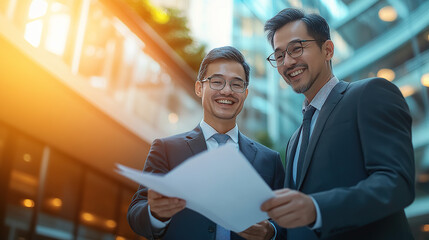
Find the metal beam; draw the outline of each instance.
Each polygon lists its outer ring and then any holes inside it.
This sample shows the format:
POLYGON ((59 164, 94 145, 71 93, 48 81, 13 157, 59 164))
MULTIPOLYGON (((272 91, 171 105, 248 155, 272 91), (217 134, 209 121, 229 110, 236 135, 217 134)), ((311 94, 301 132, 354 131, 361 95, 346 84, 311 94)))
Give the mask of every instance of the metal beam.
POLYGON ((429 26, 429 16, 428 12, 429 8, 429 2, 426 2, 417 9, 405 20, 400 23, 395 27, 389 30, 385 33, 376 38, 357 51, 356 50, 354 55, 346 60, 334 66, 334 72, 338 78, 343 78, 347 77, 380 59, 396 49, 429 26))

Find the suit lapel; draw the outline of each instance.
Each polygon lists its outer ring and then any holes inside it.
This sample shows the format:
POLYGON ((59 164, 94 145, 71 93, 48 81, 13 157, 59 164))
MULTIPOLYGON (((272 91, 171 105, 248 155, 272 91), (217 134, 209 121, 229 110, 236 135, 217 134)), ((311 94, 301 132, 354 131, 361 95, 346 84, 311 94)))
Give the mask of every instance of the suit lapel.
POLYGON ((322 108, 320 112, 315 126, 310 139, 303 165, 302 172, 301 176, 297 185, 297 189, 300 189, 301 186, 306 174, 312 158, 312 156, 319 138, 324 126, 332 111, 341 99, 345 90, 348 88, 349 83, 344 82, 340 81, 332 90, 322 108))
POLYGON ((296 152, 297 146, 299 139, 299 134, 301 130, 302 126, 301 127, 297 129, 290 139, 287 146, 286 153, 286 161, 285 180, 285 187, 291 187, 296 185, 292 182, 293 163, 296 152))
POLYGON ((188 146, 190 147, 192 154, 193 155, 197 154, 203 151, 207 150, 207 147, 205 139, 201 129, 199 125, 194 129, 194 130, 189 132, 189 133, 186 137, 188 146))
POLYGON ((239 136, 238 140, 239 148, 240 150, 243 154, 249 161, 252 164, 252 166, 255 159, 257 150, 252 141, 251 141, 245 136, 239 132, 239 136))
MULTIPOLYGON (((193 155, 197 154, 206 150, 207 150, 207 147, 205 139, 201 129, 199 125, 194 129, 195 130, 188 132, 190 133, 186 136, 187 140, 187 143, 191 150, 192 154, 193 155)), ((252 165, 255 159, 257 150, 252 141, 245 136, 239 132, 238 145, 239 143, 239 149, 252 165)))

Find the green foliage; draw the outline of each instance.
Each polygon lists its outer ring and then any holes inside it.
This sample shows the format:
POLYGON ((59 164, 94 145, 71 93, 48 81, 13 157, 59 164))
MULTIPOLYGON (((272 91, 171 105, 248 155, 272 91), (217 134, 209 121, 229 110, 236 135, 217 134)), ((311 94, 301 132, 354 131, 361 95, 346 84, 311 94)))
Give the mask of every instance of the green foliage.
POLYGON ((282 144, 280 144, 280 147, 277 147, 273 142, 268 133, 269 132, 264 131, 260 131, 255 134, 255 140, 260 143, 271 149, 275 150, 275 151, 279 152, 283 165, 285 165, 285 150, 282 144))
POLYGON ((206 46, 198 43, 192 38, 186 17, 182 15, 180 10, 169 8, 165 10, 167 17, 166 22, 162 23, 163 22, 158 20, 156 15, 160 11, 156 9, 146 0, 126 0, 127 2, 143 20, 151 26, 166 42, 195 72, 198 72, 199 66, 206 53, 206 46))
POLYGON ((274 146, 273 142, 270 137, 268 133, 269 132, 263 131, 258 131, 255 136, 256 140, 257 141, 262 144, 266 146, 267 147, 272 149, 274 146))

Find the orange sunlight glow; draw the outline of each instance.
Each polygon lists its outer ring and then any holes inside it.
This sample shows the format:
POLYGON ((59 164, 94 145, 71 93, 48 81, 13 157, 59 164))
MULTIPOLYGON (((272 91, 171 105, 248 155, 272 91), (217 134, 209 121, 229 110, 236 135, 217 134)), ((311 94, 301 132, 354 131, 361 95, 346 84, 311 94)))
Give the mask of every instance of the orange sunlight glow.
POLYGON ((379 17, 382 21, 388 22, 392 22, 396 20, 397 18, 397 13, 394 7, 390 6, 386 6, 382 8, 381 8, 378 13, 379 17))
POLYGON ((421 82, 423 86, 428 87, 429 87, 429 73, 424 74, 421 78, 421 82))
POLYGON ((87 213, 85 212, 81 214, 81 216, 84 221, 91 222, 95 220, 95 218, 93 214, 87 213))
POLYGON ((22 201, 22 205, 25 207, 29 208, 33 208, 35 205, 34 201, 31 199, 25 199, 23 200, 22 201))
POLYGON ((53 53, 61 56, 64 52, 70 24, 70 16, 66 14, 56 14, 51 16, 49 20, 48 27, 48 33, 47 38, 45 44, 45 48, 49 51, 53 53))
POLYGON ((407 85, 400 87, 400 90, 404 97, 405 98, 415 93, 415 89, 411 86, 407 85))
POLYGON ((117 224, 116 223, 114 220, 106 220, 105 225, 109 228, 115 228, 117 224))
POLYGON ((51 199, 50 199, 49 203, 52 207, 56 208, 60 208, 62 205, 62 200, 59 198, 53 198, 51 199))
POLYGON ((47 1, 45 0, 33 0, 30 6, 29 11, 28 18, 32 20, 43 16, 47 13, 48 5, 47 1))
POLYGON ((61 56, 64 52, 68 35, 71 19, 69 14, 59 13, 66 7, 60 3, 52 3, 48 13, 48 2, 45 0, 33 0, 29 9, 28 18, 30 21, 26 24, 24 36, 25 40, 35 47, 39 47, 41 43, 43 32, 46 31, 46 39, 44 42, 45 49, 50 52, 61 56), (44 23, 46 23, 46 27, 44 23))

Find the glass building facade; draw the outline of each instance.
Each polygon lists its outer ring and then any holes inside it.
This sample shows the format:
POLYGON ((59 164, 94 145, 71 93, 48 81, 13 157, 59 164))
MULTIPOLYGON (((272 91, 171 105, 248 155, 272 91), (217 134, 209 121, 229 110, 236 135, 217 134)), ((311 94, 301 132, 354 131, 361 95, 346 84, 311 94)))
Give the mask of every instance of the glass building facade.
MULTIPOLYGON (((196 75, 153 30, 120 0, 1 0, 0 5, 0 190, 0 239, 141 239, 130 230, 125 217, 129 201, 138 186, 118 176, 114 171, 116 162, 135 168, 142 169, 152 139, 193 129, 201 119, 202 109, 193 89, 196 75)), ((303 97, 293 92, 265 59, 272 51, 263 31, 264 23, 284 7, 297 7, 324 15, 331 27, 331 33, 335 48, 333 73, 340 79, 351 82, 370 77, 379 76, 389 79, 400 88, 410 108, 413 119, 413 141, 416 163, 416 201, 405 210, 416 239, 429 239, 429 13, 429 1, 423 0, 233 0, 220 2, 203 0, 168 1, 169 7, 177 6, 187 13, 207 41, 218 40, 211 48, 221 43, 235 46, 243 52, 251 66, 249 94, 239 120, 239 130, 284 154, 284 149, 289 138, 301 122, 300 110, 303 97)), ((153 0, 159 6, 167 3, 161 0, 153 0)))
POLYGON ((0 5, 0 190, 0 239, 11 240, 36 239, 144 239, 134 234, 127 223, 126 214, 129 203, 138 186, 120 177, 114 171, 116 162, 136 168, 142 169, 152 139, 195 128, 201 119, 202 113, 200 101, 195 95, 193 84, 197 76, 155 32, 144 22, 122 1, 76 0, 1 0, 0 5))
POLYGON ((412 133, 416 165, 416 201, 405 210, 416 239, 429 239, 429 100, 429 58, 429 1, 421 0, 328 0, 246 1, 234 0, 233 44, 245 53, 251 64, 253 90, 248 98, 247 113, 250 118, 242 119, 246 129, 267 131, 273 143, 273 147, 283 154, 287 141, 300 124, 302 117, 300 110, 304 99, 289 87, 270 64, 262 60, 273 51, 262 31, 265 22, 286 7, 295 7, 318 13, 325 17, 331 27, 331 36, 335 46, 335 52, 333 62, 333 72, 339 79, 350 82, 376 76, 383 77, 391 81, 399 87, 409 106, 413 120, 412 133))

